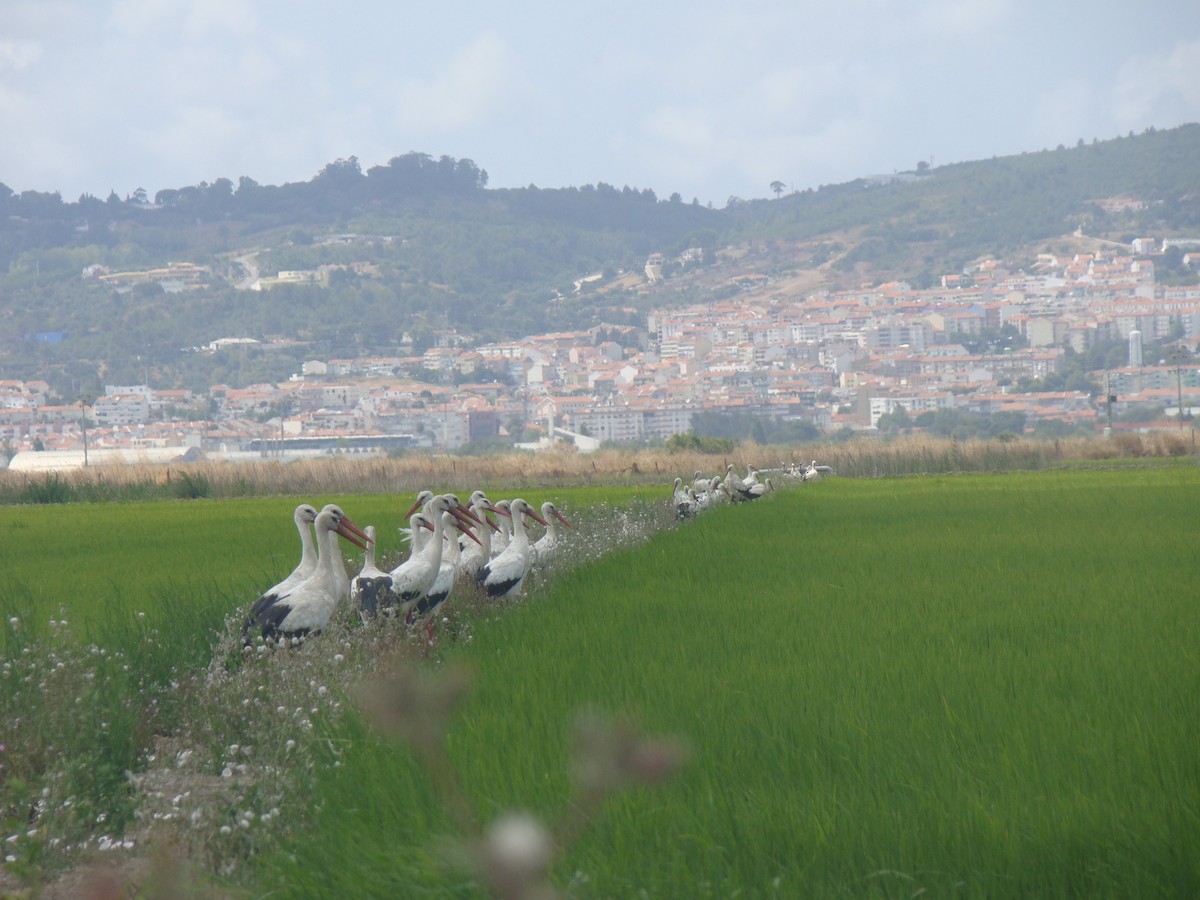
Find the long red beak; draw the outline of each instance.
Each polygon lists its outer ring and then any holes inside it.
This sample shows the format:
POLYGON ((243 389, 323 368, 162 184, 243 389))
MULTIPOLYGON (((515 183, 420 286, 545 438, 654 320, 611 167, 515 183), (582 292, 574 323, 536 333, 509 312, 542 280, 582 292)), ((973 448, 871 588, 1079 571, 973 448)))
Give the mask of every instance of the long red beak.
POLYGON ((483 524, 474 514, 469 508, 465 507, 460 504, 456 504, 451 506, 449 511, 454 515, 459 522, 468 526, 475 525, 481 525, 483 524))
POLYGON ((469 527, 463 527, 460 523, 459 528, 460 533, 464 534, 479 545, 482 546, 480 541, 469 527))
POLYGON ((555 508, 552 513, 558 520, 568 527, 573 527, 569 521, 555 508))
POLYGON ((525 511, 526 515, 533 519, 545 527, 548 524, 545 519, 531 509, 526 509, 525 511))
POLYGON ((347 516, 343 515, 336 530, 339 535, 362 549, 366 550, 370 542, 370 538, 356 525, 347 516))

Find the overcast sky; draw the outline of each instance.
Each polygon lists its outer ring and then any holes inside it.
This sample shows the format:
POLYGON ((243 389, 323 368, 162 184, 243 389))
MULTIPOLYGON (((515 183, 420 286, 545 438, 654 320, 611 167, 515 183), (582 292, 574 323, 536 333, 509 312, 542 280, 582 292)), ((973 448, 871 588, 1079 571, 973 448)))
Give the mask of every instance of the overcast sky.
POLYGON ((471 159, 489 174, 489 187, 556 187, 605 182, 724 206, 729 197, 768 197, 773 180, 796 190, 916 167, 1021 153, 1200 121, 1200 3, 1195 0, 908 0, 721 0, 606 0, 602 3, 525 0, 518 2, 356 0, 0 0, 0 181, 14 190, 60 191, 64 199, 161 190, 246 175, 265 185, 308 180, 334 159, 356 156, 364 170, 411 151, 471 159))

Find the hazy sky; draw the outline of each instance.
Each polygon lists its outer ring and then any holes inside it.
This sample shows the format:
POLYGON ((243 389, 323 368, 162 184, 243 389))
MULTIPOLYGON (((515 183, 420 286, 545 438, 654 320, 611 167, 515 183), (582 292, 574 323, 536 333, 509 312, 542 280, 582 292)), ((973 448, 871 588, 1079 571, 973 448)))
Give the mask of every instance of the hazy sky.
POLYGON ((602 182, 724 205, 729 197, 768 197, 773 180, 800 189, 914 167, 1014 154, 1200 121, 1200 3, 1195 0, 908 0, 687 0, 521 3, 273 0, 0 0, 0 181, 14 190, 61 191, 65 200, 173 188, 246 175, 265 185, 308 180, 334 159, 357 156, 364 170, 411 151, 471 159, 490 174, 489 187, 557 187, 602 182))

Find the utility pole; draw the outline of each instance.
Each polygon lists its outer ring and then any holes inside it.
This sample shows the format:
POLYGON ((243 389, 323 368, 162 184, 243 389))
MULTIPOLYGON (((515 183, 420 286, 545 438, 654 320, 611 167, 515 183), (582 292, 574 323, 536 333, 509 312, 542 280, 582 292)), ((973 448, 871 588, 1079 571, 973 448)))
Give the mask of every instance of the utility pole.
POLYGON ((1181 431, 1184 427, 1184 411, 1182 397, 1182 374, 1185 364, 1185 357, 1189 356, 1188 352, 1181 345, 1175 345, 1170 349, 1169 358, 1172 363, 1177 383, 1177 393, 1178 425, 1181 431))
POLYGON ((1112 407, 1115 397, 1112 392, 1111 384, 1112 372, 1106 372, 1106 405, 1107 421, 1104 435, 1106 439, 1111 437, 1112 433, 1112 407))
POLYGON ((1175 371, 1177 382, 1177 399, 1179 427, 1182 430, 1184 426, 1184 413, 1182 397, 1181 378, 1183 368, 1182 365, 1177 365, 1175 371))
POLYGON ((88 458, 87 425, 86 414, 85 412, 88 398, 85 396, 81 396, 79 401, 81 411, 80 420, 82 435, 84 458, 84 467, 88 467, 89 463, 88 458))

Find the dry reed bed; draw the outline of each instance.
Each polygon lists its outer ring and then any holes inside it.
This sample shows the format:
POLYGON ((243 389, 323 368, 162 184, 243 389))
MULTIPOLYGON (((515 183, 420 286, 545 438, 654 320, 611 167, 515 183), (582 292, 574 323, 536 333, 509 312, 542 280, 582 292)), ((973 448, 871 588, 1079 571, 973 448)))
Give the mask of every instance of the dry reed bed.
POLYGON ((652 448, 581 454, 569 448, 536 454, 518 453, 470 457, 439 454, 406 454, 402 456, 337 456, 315 460, 284 462, 266 459, 255 463, 201 462, 161 466, 113 464, 50 474, 0 471, 0 503, 63 502, 74 500, 132 500, 171 496, 183 498, 407 492, 430 487, 482 485, 494 490, 576 485, 669 483, 676 475, 722 474, 730 462, 742 473, 748 464, 766 470, 804 464, 815 458, 842 476, 871 478, 923 474, 1044 470, 1093 460, 1158 459, 1196 455, 1195 430, 1115 435, 1111 438, 1076 438, 1052 441, 1018 440, 962 441, 915 436, 886 440, 865 440, 784 447, 743 443, 728 455, 652 448))

